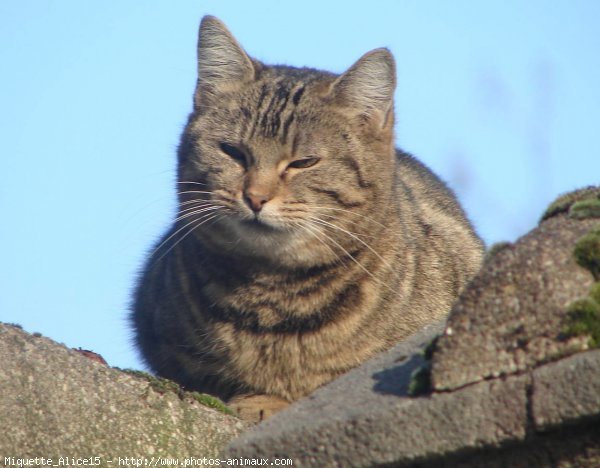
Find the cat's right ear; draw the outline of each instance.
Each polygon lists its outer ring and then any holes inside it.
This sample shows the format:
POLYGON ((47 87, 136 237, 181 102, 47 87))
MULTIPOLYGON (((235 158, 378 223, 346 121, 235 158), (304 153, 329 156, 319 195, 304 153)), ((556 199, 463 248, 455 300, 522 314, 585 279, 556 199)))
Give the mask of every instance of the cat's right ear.
POLYGON ((197 108, 204 98, 209 98, 221 92, 233 89, 254 78, 256 71, 252 61, 223 23, 213 16, 205 16, 201 21, 198 44, 198 78, 194 101, 197 108))
POLYGON ((390 51, 385 48, 379 48, 365 54, 349 69, 344 73, 333 83, 331 93, 335 103, 346 110, 351 115, 359 115, 378 122, 382 126, 391 126, 393 122, 393 97, 396 84, 395 61, 390 51))

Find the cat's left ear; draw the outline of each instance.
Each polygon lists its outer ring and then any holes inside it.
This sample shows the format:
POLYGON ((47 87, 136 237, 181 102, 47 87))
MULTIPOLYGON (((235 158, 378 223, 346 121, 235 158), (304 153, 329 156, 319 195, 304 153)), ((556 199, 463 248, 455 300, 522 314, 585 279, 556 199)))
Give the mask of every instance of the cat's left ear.
POLYGON ((220 91, 225 91, 239 86, 253 79, 255 75, 255 66, 252 60, 246 53, 224 24, 214 16, 206 16, 201 20, 198 45, 198 82, 194 100, 197 107, 203 95, 209 97, 216 94, 220 91))
POLYGON ((393 97, 396 84, 395 61, 390 51, 385 48, 379 48, 365 54, 333 83, 331 93, 334 103, 348 110, 354 114, 378 120, 382 127, 390 121, 393 110, 393 97))

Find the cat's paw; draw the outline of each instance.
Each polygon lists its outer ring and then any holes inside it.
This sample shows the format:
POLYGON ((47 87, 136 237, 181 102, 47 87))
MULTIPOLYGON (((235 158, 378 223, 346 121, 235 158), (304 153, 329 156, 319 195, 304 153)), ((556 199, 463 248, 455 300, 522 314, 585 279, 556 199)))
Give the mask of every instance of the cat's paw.
POLYGON ((258 423, 268 418, 277 412, 285 408, 290 404, 288 401, 276 396, 255 394, 256 395, 242 395, 234 397, 227 402, 228 406, 234 410, 240 418, 250 422, 258 423))

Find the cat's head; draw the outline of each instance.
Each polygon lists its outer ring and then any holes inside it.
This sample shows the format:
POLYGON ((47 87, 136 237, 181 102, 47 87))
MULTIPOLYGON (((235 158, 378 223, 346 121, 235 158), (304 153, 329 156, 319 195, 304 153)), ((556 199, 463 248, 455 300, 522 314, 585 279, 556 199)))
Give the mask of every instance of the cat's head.
POLYGON ((198 50, 198 80, 194 100, 194 108, 182 137, 179 153, 178 183, 180 210, 178 222, 217 248, 251 256, 263 257, 288 266, 307 266, 331 261, 365 248, 373 234, 383 228, 386 210, 391 206, 395 156, 393 140, 393 95, 395 87, 395 63, 388 49, 376 49, 364 55, 342 75, 305 68, 265 65, 248 56, 224 25, 216 18, 207 16, 201 22, 198 50))

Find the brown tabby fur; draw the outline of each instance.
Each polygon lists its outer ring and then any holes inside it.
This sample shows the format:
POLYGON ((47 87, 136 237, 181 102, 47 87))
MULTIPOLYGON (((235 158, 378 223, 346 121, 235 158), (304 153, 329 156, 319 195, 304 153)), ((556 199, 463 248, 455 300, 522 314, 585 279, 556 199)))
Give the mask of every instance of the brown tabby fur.
POLYGON ((395 86, 395 63, 388 49, 370 51, 341 76, 312 69, 265 65, 249 57, 217 18, 205 17, 201 23, 199 45, 199 75, 193 110, 182 136, 178 157, 179 217, 151 256, 141 276, 134 299, 132 319, 142 355, 153 370, 188 387, 214 394, 232 402, 246 418, 259 419, 298 399, 444 315, 481 263, 482 245, 450 190, 433 174, 410 155, 394 149, 393 94, 395 86))

